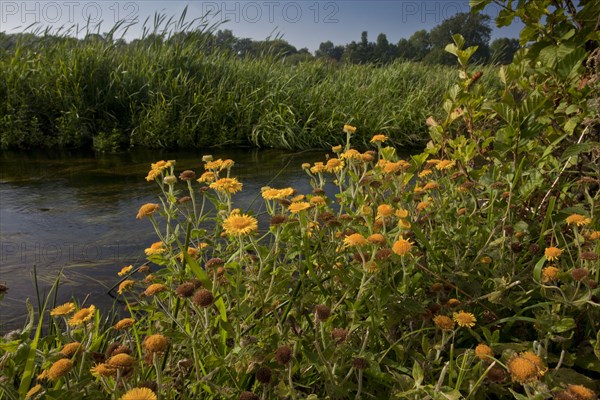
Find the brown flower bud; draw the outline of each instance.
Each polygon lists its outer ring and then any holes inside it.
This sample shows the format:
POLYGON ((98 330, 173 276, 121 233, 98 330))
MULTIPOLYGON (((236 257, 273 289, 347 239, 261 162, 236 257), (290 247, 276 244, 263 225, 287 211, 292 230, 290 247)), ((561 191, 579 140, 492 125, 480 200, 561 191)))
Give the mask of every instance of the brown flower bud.
POLYGON ((214 296, 212 292, 206 289, 200 289, 194 294, 193 301, 197 306, 202 307, 208 307, 212 305, 214 301, 214 296))

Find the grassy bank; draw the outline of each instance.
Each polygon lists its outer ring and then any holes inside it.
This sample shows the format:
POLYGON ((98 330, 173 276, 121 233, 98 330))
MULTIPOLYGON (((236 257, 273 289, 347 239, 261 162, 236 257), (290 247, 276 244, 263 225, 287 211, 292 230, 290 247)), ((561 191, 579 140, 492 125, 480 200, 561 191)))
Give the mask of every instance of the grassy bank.
POLYGON ((285 59, 267 55, 256 59, 211 50, 205 34, 193 32, 165 38, 158 36, 130 43, 94 38, 80 41, 50 36, 24 40, 9 50, 0 50, 0 96, 7 100, 0 105, 0 142, 2 147, 93 147, 104 151, 133 146, 183 148, 223 145, 247 145, 296 149, 327 147, 344 139, 339 127, 348 122, 361 126, 361 135, 354 140, 360 145, 375 133, 386 133, 397 146, 423 145, 428 137, 424 120, 440 107, 443 94, 457 73, 454 69, 409 63, 397 63, 383 67, 360 65, 334 65, 318 60, 293 65, 285 59))

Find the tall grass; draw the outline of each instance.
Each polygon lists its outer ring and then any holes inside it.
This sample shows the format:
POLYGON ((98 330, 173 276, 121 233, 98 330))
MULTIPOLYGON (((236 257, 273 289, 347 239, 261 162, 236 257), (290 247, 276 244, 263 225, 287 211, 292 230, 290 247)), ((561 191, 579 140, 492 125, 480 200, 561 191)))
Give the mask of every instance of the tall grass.
POLYGON ((93 147, 104 151, 133 146, 183 148, 222 145, 247 145, 293 149, 327 147, 344 139, 339 126, 350 123, 360 126, 362 131, 355 138, 358 146, 375 133, 385 132, 399 146, 422 145, 428 136, 424 121, 435 109, 439 110, 442 97, 455 73, 452 69, 399 62, 383 67, 364 65, 336 65, 322 61, 310 61, 294 65, 283 58, 270 54, 255 58, 242 58, 215 48, 209 28, 197 29, 179 23, 180 32, 155 29, 151 32, 145 29, 144 38, 127 43, 112 36, 89 35, 83 40, 46 34, 21 40, 11 49, 0 49, 0 96, 5 100, 0 105, 0 147, 93 147))

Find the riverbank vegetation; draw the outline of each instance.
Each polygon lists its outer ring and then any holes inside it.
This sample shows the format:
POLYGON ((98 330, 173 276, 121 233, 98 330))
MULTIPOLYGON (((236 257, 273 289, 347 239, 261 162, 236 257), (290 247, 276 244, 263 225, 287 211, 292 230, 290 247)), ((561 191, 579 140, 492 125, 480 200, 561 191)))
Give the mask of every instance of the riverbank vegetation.
POLYGON ((292 149, 327 148, 343 139, 337 127, 350 122, 362 127, 364 133, 355 139, 357 145, 365 146, 371 134, 384 131, 397 146, 423 146, 427 139, 426 117, 440 108, 442 96, 456 74, 451 68, 406 62, 397 62, 386 66, 366 65, 343 65, 321 60, 293 63, 286 58, 271 54, 268 46, 261 57, 241 57, 214 47, 209 31, 191 30, 167 36, 166 32, 129 43, 91 35, 83 40, 55 36, 25 37, 9 49, 0 50, 0 94, 4 100, 0 105, 0 144, 3 148, 66 147, 86 147, 109 151, 134 147, 195 148, 238 145, 292 149))
MULTIPOLYGON (((490 398, 595 400, 600 390, 600 216, 599 121, 600 49, 596 22, 600 13, 598 2, 586 2, 575 10, 570 1, 540 1, 506 5, 501 24, 527 14, 521 40, 533 44, 520 50, 511 64, 499 73, 504 87, 491 93, 479 70, 468 63, 476 48, 467 48, 460 34, 446 48, 461 64, 459 77, 443 98, 443 116, 427 118, 431 140, 424 152, 401 160, 386 134, 375 134, 368 141, 371 150, 359 151, 351 145, 363 128, 347 124, 339 129, 345 137, 321 162, 302 164, 313 191, 299 194, 293 187, 264 188, 257 194, 270 223, 262 228, 256 215, 232 207, 231 199, 245 187, 235 176, 235 161, 204 157, 197 170, 179 171, 174 160, 154 162, 145 178, 159 193, 156 203, 141 204, 136 218, 149 222, 158 239, 146 247, 147 264, 114 267, 120 281, 116 290, 127 315, 100 313, 91 302, 41 306, 24 330, 2 338, 2 386, 7 398, 59 398, 169 399, 174 398, 287 399, 348 398, 449 399, 486 399, 490 398)), ((477 10, 490 1, 476 0, 471 5, 477 10)))

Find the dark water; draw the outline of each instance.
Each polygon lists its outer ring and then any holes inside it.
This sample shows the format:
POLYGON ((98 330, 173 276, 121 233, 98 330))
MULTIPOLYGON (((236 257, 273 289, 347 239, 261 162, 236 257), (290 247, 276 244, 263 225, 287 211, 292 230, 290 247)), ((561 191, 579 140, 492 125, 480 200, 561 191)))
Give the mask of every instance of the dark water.
MULTIPOLYGON (((57 298, 58 305, 68 301, 73 297, 82 300, 89 295, 87 302, 108 310, 114 301, 107 291, 118 281, 117 273, 122 266, 142 263, 145 257, 143 250, 156 240, 149 220, 138 221, 135 217, 140 204, 155 201, 159 190, 156 184, 144 181, 152 161, 177 159, 176 172, 192 169, 199 173, 203 172, 201 158, 203 154, 211 154, 216 158, 232 158, 235 162, 232 175, 238 177, 244 184, 244 190, 234 196, 235 204, 245 210, 266 184, 276 187, 291 186, 303 193, 310 191, 307 177, 300 167, 301 163, 324 159, 324 152, 289 153, 271 150, 261 151, 238 151, 213 150, 197 153, 138 151, 115 155, 74 152, 0 152, 0 282, 10 288, 0 303, 0 331, 4 332, 22 326, 26 311, 25 300, 37 303, 33 275, 35 264, 42 297, 48 291, 62 270, 61 282, 57 298)), ((263 202, 257 201, 253 207, 257 207, 263 202)))

